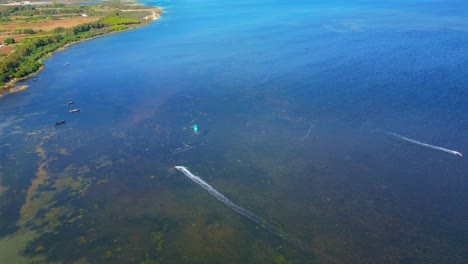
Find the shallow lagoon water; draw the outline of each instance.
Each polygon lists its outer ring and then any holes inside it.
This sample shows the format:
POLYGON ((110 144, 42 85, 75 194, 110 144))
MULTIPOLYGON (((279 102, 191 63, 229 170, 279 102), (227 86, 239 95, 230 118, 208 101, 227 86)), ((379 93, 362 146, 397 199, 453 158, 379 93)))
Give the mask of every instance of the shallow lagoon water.
POLYGON ((463 1, 358 1, 240 1, 181 1, 148 2, 166 10, 159 20, 146 27, 73 45, 45 61, 46 67, 24 92, 7 96, 0 101, 0 209, 0 262, 112 263, 461 263, 467 261, 466 243, 468 235, 467 162, 452 155, 405 143, 384 133, 391 132, 465 153, 467 149, 468 110, 466 84, 468 22, 461 12, 468 6, 463 1), (231 210, 172 167, 177 165, 185 166, 235 203, 253 213, 291 238, 281 239, 231 210), (74 100, 81 113, 69 114, 68 100, 74 100), (53 122, 66 118, 67 124, 54 128, 53 122), (193 133, 192 124, 199 124, 199 133, 193 133))

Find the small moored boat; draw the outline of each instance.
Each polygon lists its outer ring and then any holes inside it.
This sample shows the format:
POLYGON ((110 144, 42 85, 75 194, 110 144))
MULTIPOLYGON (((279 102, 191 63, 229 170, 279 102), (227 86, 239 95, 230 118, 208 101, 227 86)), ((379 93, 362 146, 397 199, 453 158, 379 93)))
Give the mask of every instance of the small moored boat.
POLYGON ((55 126, 61 125, 67 122, 64 120, 62 120, 60 121, 55 122, 55 126))

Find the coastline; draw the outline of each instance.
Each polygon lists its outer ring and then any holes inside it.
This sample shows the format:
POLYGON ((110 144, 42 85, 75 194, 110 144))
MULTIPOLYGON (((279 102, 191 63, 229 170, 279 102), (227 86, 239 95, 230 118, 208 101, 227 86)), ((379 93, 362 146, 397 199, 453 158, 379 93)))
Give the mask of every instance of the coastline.
MULTIPOLYGON (((156 10, 159 10, 159 13, 155 12, 151 15, 152 19, 148 22, 139 24, 126 28, 122 30, 118 30, 87 38, 68 43, 52 52, 48 53, 41 57, 38 61, 41 65, 38 70, 23 77, 11 79, 0 87, 0 99, 4 98, 5 96, 23 91, 30 87, 27 85, 18 86, 17 84, 30 78, 34 76, 43 70, 45 66, 42 61, 52 56, 57 52, 63 51, 69 46, 101 37, 124 32, 138 28, 146 26, 159 19, 161 15, 164 11, 161 7, 155 6, 150 7, 156 10)), ((146 6, 143 4, 137 4, 141 6, 146 6)), ((149 20, 146 16, 144 20, 149 20)))

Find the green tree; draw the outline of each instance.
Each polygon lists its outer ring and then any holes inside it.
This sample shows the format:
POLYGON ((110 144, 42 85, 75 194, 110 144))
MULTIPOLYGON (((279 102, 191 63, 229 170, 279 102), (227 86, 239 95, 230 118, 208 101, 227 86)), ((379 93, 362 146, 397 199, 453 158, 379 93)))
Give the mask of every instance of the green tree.
POLYGON ((4 44, 11 44, 15 43, 15 40, 12 38, 7 38, 4 40, 4 44))

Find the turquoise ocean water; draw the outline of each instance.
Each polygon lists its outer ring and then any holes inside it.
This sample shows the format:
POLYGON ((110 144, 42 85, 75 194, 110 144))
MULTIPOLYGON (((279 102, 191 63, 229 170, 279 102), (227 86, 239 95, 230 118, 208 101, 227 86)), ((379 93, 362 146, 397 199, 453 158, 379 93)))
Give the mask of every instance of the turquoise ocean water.
POLYGON ((370 1, 277 1, 273 0, 251 1, 172 0, 144 3, 165 8, 161 19, 145 27, 76 44, 46 60, 45 70, 37 74, 37 80, 27 80, 28 90, 1 98, 0 104, 0 263, 135 263, 467 263, 468 221, 468 94, 467 90, 468 20, 464 12, 468 7, 466 1, 370 1), (183 165, 232 201, 257 217, 255 222, 234 211, 173 167, 183 165), (396 133, 418 141, 464 153, 464 157, 410 143, 387 133, 396 133), (81 108, 80 113, 68 113, 71 108, 81 108), (54 127, 58 120, 66 120, 66 124, 54 127), (273 234, 261 226, 272 227, 273 234))

